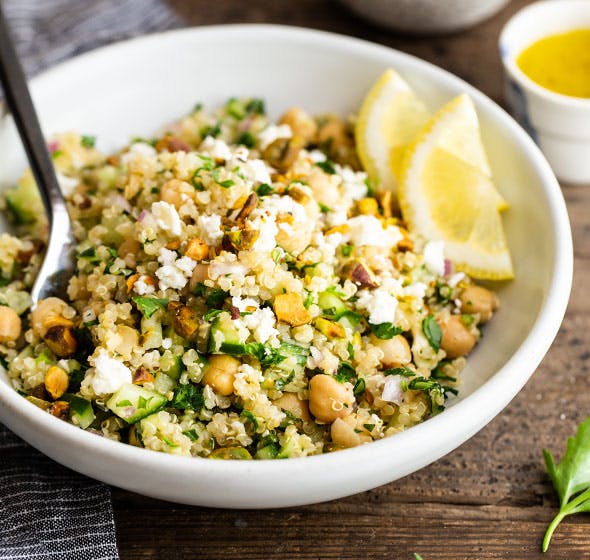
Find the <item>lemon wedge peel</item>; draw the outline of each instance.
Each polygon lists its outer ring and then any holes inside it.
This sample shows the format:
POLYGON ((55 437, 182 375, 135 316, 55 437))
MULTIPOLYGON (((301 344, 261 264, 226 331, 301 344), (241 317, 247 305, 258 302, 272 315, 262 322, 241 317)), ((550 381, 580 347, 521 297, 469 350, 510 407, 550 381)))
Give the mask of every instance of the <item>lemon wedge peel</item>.
POLYGON ((414 230, 425 239, 445 241, 445 255, 456 264, 456 268, 478 279, 501 280, 514 278, 513 269, 503 230, 499 208, 507 206, 493 185, 483 146, 480 139, 477 115, 469 96, 461 95, 451 101, 430 119, 407 149, 401 168, 399 195, 399 202, 403 217, 414 230), (477 142, 480 146, 473 146, 470 142, 477 142))
POLYGON ((429 118, 428 110, 401 76, 392 69, 388 69, 377 81, 366 96, 361 106, 355 127, 355 136, 358 154, 362 164, 371 179, 377 180, 381 188, 397 192, 398 178, 406 148, 429 118))

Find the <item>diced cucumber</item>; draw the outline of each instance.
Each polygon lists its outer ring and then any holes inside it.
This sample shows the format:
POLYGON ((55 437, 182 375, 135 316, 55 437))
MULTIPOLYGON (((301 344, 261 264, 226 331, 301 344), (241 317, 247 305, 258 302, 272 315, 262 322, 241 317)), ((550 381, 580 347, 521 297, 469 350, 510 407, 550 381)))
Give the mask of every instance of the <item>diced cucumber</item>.
POLYGON ((281 342, 279 349, 279 353, 286 358, 275 366, 281 369, 287 369, 291 370, 295 366, 304 366, 307 362, 307 358, 309 355, 309 349, 304 346, 299 346, 299 344, 294 344, 290 342, 281 342))
POLYGON ((16 188, 8 190, 5 195, 6 203, 8 208, 13 214, 17 224, 35 223, 39 217, 44 216, 44 212, 41 199, 35 181, 31 172, 27 171, 18 182, 16 188))
POLYGON ((242 447, 236 446, 234 447, 220 448, 212 452, 208 457, 212 459, 233 460, 251 460, 252 457, 248 450, 242 447))
POLYGON ((338 320, 348 309, 337 293, 333 290, 328 289, 328 290, 321 292, 318 296, 318 304, 326 316, 338 320))
POLYGON ((71 394, 64 394, 61 398, 69 403, 69 407, 70 419, 74 425, 76 425, 83 429, 85 429, 93 423, 95 419, 94 411, 91 402, 79 396, 71 394))
POLYGON ((240 341, 238 332, 233 323, 230 315, 226 312, 223 312, 214 319, 211 328, 208 349, 209 353, 224 353, 238 355, 246 354, 246 346, 240 341))
POLYGON ((182 357, 177 355, 172 357, 169 361, 169 366, 161 369, 168 376, 174 380, 178 380, 182 372, 185 368, 182 361, 182 357))
POLYGON ((146 349, 161 348, 163 338, 162 334, 161 317, 161 312, 157 311, 149 318, 144 315, 141 320, 141 333, 142 331, 141 342, 142 346, 146 349))
POLYGON ((55 360, 51 358, 51 357, 48 350, 47 349, 43 349, 39 355, 35 358, 35 364, 36 366, 40 366, 42 364, 50 364, 55 363, 55 360))
POLYGON ((163 395, 155 391, 149 390, 137 385, 126 383, 121 386, 118 391, 113 394, 106 404, 111 411, 128 423, 131 424, 155 412, 167 402, 167 398, 163 395))
POLYGON ((265 460, 272 459, 276 458, 279 452, 279 448, 277 444, 271 443, 260 449, 256 452, 255 457, 256 459, 265 460))

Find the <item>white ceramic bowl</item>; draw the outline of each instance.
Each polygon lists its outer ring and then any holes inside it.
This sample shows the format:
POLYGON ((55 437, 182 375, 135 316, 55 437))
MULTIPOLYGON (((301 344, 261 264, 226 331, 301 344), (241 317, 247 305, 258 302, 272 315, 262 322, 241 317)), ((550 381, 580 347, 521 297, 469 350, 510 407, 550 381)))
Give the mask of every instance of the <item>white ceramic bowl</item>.
MULTIPOLYGON (((211 506, 246 508, 290 506, 333 499, 366 490, 407 475, 451 451, 482 428, 517 394, 547 351, 560 325, 569 295, 572 275, 571 235, 564 200, 550 168, 533 141, 503 110, 468 84, 442 70, 410 56, 374 44, 321 32, 273 26, 225 26, 184 30, 145 37, 82 55, 32 80, 32 92, 46 133, 71 129, 98 135, 100 145, 108 149, 126 142, 131 135, 146 135, 190 109, 197 100, 214 107, 232 96, 263 95, 273 115, 296 103, 313 113, 332 110, 346 114, 356 109, 370 85, 389 65, 398 69, 432 110, 463 91, 471 94, 481 118, 483 138, 500 191, 511 205, 504 222, 516 269, 516 280, 498 287, 503 306, 485 330, 485 339, 469 358, 460 399, 443 413, 399 435, 363 446, 326 455, 280 461, 219 461, 171 456, 117 443, 86 432, 48 415, 18 395, 8 384, 0 380, 0 420, 21 437, 57 461, 102 481, 147 495, 172 501, 211 506)), ((26 165, 10 120, 0 122, 0 184, 11 184, 26 165)))
POLYGON ((458 31, 477 24, 498 12, 510 0, 340 0, 352 10, 374 24, 409 33, 449 33, 458 31))
POLYGON ((590 185, 590 99, 572 97, 553 92, 539 85, 523 73, 516 64, 517 57, 526 48, 541 38, 575 29, 590 28, 590 2, 586 0, 544 0, 526 6, 510 19, 500 35, 499 48, 505 71, 506 83, 506 96, 516 117, 540 146, 558 177, 566 182, 590 185))

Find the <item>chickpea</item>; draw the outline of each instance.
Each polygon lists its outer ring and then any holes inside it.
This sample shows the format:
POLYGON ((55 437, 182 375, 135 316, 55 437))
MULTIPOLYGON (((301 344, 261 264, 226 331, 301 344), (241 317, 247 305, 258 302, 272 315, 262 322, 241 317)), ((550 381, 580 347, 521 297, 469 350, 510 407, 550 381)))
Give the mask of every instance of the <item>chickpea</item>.
POLYGON ((203 264, 201 263, 196 265, 193 271, 189 284, 191 291, 200 283, 204 282, 205 280, 209 279, 209 264, 203 264))
POLYGON ((57 399, 65 393, 69 384, 69 377, 66 371, 57 366, 51 366, 44 375, 44 384, 47 391, 53 399, 57 399))
POLYGON ((300 399, 296 393, 285 392, 281 397, 272 402, 278 407, 291 413, 296 417, 300 419, 304 422, 308 422, 311 418, 310 416, 308 404, 306 401, 300 399))
POLYGON ((0 343, 12 342, 19 338, 21 331, 21 319, 15 311, 9 307, 1 306, 0 309, 0 343))
POLYGON ((293 107, 286 111, 280 118, 279 123, 289 125, 294 135, 300 136, 308 143, 313 141, 317 132, 317 125, 313 119, 304 111, 298 107, 293 107))
POLYGON ((117 329, 116 334, 109 339, 107 343, 108 349, 115 353, 119 354, 124 360, 130 359, 133 348, 136 348, 139 344, 139 336, 136 330, 128 326, 120 325, 117 329))
POLYGON ((472 285, 464 289, 459 296, 462 311, 469 314, 479 314, 480 318, 480 323, 484 323, 488 321, 498 306, 498 300, 495 294, 489 290, 480 286, 472 285))
POLYGON ((475 337, 469 331, 458 316, 453 315, 444 323, 440 325, 442 332, 441 347, 447 354, 448 358, 455 358, 467 355, 473 348, 475 344, 475 337))
POLYGON ((203 377, 203 383, 212 387, 215 392, 223 396, 230 396, 233 392, 233 384, 235 375, 240 365, 240 361, 230 355, 221 354, 219 355, 214 355, 209 358, 209 363, 206 371, 203 377))
POLYGON ((309 384, 309 408, 311 412, 318 421, 327 423, 331 423, 338 418, 342 418, 348 415, 352 412, 352 407, 355 401, 352 385, 349 383, 341 383, 331 376, 323 374, 320 374, 313 377, 309 384))
POLYGON ((183 181, 176 179, 172 179, 163 185, 160 192, 160 200, 164 201, 174 206, 178 209, 188 200, 192 200, 195 195, 195 189, 189 184, 183 181))
POLYGON ((318 169, 313 171, 308 175, 304 179, 311 189, 316 200, 318 202, 330 208, 331 208, 337 205, 341 198, 339 190, 335 182, 332 177, 335 177, 318 169))
POLYGON ((399 367, 408 364, 411 360, 412 356, 410 346, 406 338, 401 335, 397 335, 389 339, 380 339, 371 334, 371 343, 375 346, 381 349, 384 355, 381 361, 382 365, 389 367, 399 367))
POLYGON ((136 255, 139 253, 141 246, 138 240, 134 238, 126 238, 121 244, 117 250, 119 257, 124 258, 129 254, 136 255))
POLYGON ((62 317, 68 308, 68 305, 62 299, 55 297, 50 297, 40 301, 32 312, 31 317, 31 324, 33 329, 39 336, 44 337, 47 331, 49 322, 56 317, 62 317))
POLYGON ((289 229, 280 228, 280 221, 279 224, 279 230, 276 236, 277 244, 290 253, 297 255, 305 250, 311 241, 313 230, 300 222, 295 222, 291 224, 289 229))
POLYGON ((335 150, 348 142, 345 122, 336 115, 330 115, 319 129, 317 135, 317 144, 330 143, 330 150, 335 150))
POLYGON ((372 440, 372 438, 366 434, 359 433, 355 430, 354 419, 350 417, 344 418, 337 418, 332 424, 330 429, 332 441, 342 447, 349 448, 357 446, 372 440))

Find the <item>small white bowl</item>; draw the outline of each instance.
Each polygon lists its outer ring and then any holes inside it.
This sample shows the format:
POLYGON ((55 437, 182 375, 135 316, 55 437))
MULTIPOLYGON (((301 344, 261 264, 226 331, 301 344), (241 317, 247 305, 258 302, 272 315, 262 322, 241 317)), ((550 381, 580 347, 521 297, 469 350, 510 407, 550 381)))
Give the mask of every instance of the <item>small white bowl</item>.
POLYGON ((477 24, 493 15, 509 2, 507 0, 340 0, 356 13, 375 24, 404 32, 425 34, 432 33, 449 33, 458 31, 477 24))
POLYGON ((529 46, 541 38, 575 29, 585 28, 590 29, 590 2, 586 0, 543 0, 527 6, 515 14, 503 28, 499 41, 499 49, 505 71, 506 96, 516 117, 541 148, 559 179, 569 183, 590 184, 590 99, 567 96, 549 90, 539 85, 522 72, 516 63, 517 56, 529 46))
MULTIPOLYGON (((115 45, 75 58, 33 79, 32 92, 46 135, 70 129, 97 136, 100 149, 120 148, 134 135, 147 136, 191 109, 198 100, 214 108, 233 96, 264 96, 272 118, 294 104, 316 114, 332 110, 344 115, 357 110, 368 89, 387 67, 396 67, 432 111, 460 93, 471 95, 482 123, 482 136, 498 188, 511 207, 505 218, 505 230, 515 265, 516 280, 495 286, 503 305, 486 328, 483 341, 469 357, 458 399, 444 412, 400 434, 356 448, 318 456, 277 461, 224 461, 174 456, 122 444, 79 429, 40 410, 17 393, 0 374, 0 421, 47 455, 73 469, 116 486, 166 500, 209 506, 247 508, 291 506, 328 500, 366 490, 402 477, 441 457, 471 437, 505 407, 533 373, 558 331, 568 300, 572 276, 572 240, 565 204, 555 176, 534 142, 501 108, 466 82, 426 62, 382 46, 321 32, 272 25, 202 27, 149 36, 115 45)), ((11 119, 0 119, 0 186, 11 185, 27 165, 11 119)))

